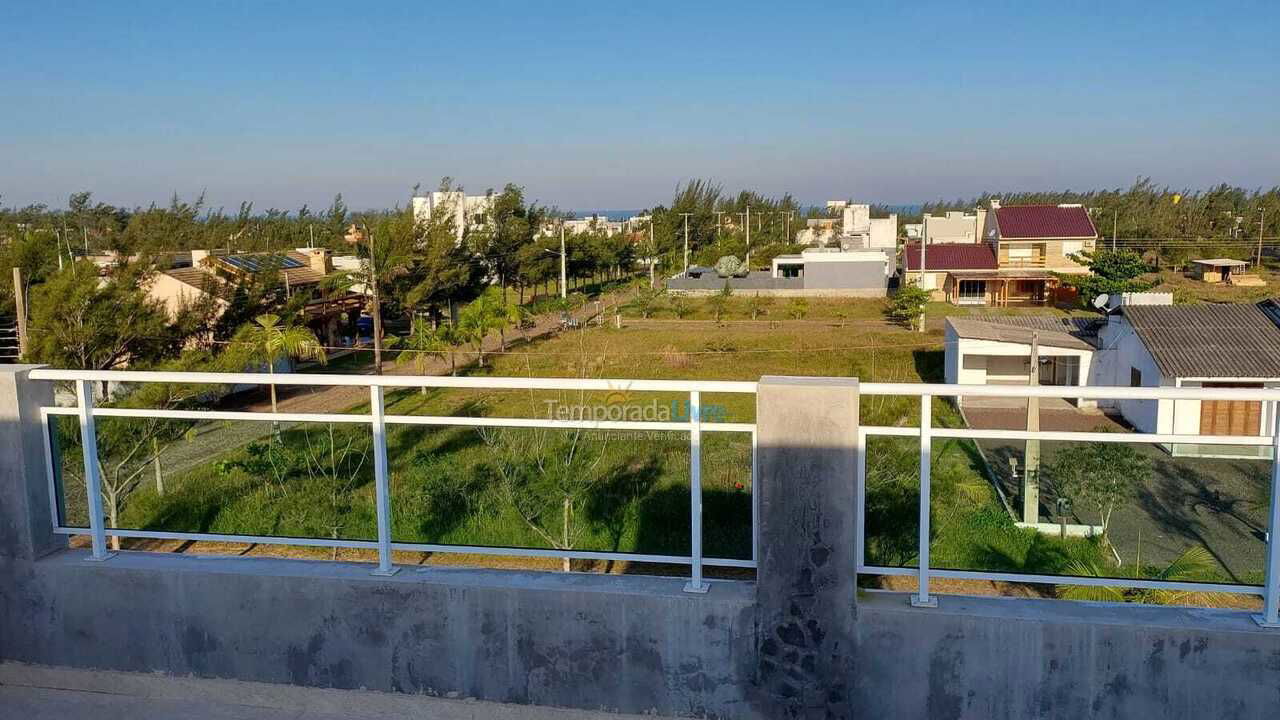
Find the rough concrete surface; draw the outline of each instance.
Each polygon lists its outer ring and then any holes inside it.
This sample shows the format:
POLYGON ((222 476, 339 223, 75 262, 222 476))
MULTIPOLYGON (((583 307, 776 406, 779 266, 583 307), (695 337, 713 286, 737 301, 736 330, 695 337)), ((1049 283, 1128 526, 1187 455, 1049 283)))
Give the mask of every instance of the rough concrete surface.
POLYGON ((369 575, 369 566, 297 560, 197 557, 125 552, 104 563, 87 562, 82 551, 66 551, 35 562, 0 563, 0 575, 12 581, 0 584, 0 657, 29 663, 236 679, 310 686, 433 694, 455 692, 466 697, 505 702, 616 711, 742 717, 742 693, 754 642, 753 584, 715 580, 706 596, 683 593, 683 579, 431 568, 381 579, 369 575))
POLYGON ((168 677, 164 675, 76 670, 0 662, 0 720, 66 720, 70 718, 93 718, 97 720, 293 720, 376 720, 410 718, 425 720, 616 720, 641 716, 503 704, 416 695, 322 689, 237 681, 168 677))

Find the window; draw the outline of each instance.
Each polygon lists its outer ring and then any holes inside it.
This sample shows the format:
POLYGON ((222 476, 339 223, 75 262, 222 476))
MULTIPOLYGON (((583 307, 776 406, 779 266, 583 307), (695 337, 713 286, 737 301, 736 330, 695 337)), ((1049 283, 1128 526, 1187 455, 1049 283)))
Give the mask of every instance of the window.
POLYGON ((958 284, 958 298, 960 302, 965 303, 973 302, 980 303, 985 302, 986 289, 984 280, 960 280, 958 284))
POLYGON ((1134 367, 1131 367, 1130 378, 1130 387, 1142 387, 1143 383, 1142 372, 1138 369, 1134 367))

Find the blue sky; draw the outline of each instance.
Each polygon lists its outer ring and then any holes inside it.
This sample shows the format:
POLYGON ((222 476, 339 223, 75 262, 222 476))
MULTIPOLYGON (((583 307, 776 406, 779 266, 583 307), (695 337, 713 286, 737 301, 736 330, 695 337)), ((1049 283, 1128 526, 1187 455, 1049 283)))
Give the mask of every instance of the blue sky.
POLYGON ((0 204, 64 203, 69 192, 89 188, 103 201, 130 206, 206 190, 215 207, 252 199, 258 208, 325 205, 339 191, 354 208, 403 204, 415 182, 433 188, 447 174, 474 192, 512 181, 525 186, 529 197, 565 208, 636 208, 667 200, 678 181, 698 177, 817 202, 833 197, 902 204, 1000 190, 1122 186, 1141 173, 1176 187, 1201 187, 1223 181, 1250 187, 1280 184, 1280 52, 1274 40, 1280 2, 1003 3, 507 2, 448 3, 226 2, 35 3, 0 0, 0 204))

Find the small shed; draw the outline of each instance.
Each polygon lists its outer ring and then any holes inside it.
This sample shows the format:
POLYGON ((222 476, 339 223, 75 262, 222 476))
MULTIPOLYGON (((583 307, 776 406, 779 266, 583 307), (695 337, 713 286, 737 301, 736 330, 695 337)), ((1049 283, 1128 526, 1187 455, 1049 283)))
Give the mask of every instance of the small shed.
POLYGON ((1211 283, 1231 283, 1232 274, 1243 274, 1244 269, 1248 267, 1248 263, 1244 261, 1224 258, 1216 258, 1212 259, 1200 259, 1192 261, 1192 274, 1195 279, 1211 283))

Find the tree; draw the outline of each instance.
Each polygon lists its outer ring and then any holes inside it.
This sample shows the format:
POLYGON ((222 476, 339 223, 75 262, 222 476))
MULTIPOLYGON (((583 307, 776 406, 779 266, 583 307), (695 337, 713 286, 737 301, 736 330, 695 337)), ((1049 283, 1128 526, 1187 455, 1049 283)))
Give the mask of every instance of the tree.
MULTIPOLYGON (((1222 593, 1180 590, 1127 588, 1119 586, 1073 585, 1064 584, 1057 587, 1058 596, 1065 599, 1104 602, 1137 602, 1145 604, 1176 605, 1194 605, 1212 607, 1223 607, 1229 604, 1229 595, 1222 593)), ((1171 582, 1193 582, 1210 580, 1217 565, 1210 553, 1203 546, 1195 546, 1188 549, 1166 566, 1154 573, 1147 573, 1136 563, 1133 577, 1171 582)), ((1076 560, 1067 564, 1063 571, 1064 575, 1096 578, 1109 576, 1092 561, 1076 560)))
POLYGON ((676 295, 671 298, 670 308, 674 316, 678 319, 685 319, 691 314, 692 308, 687 299, 681 295, 676 295))
POLYGON ((747 305, 747 310, 751 319, 755 320, 764 315, 768 315, 768 308, 773 305, 774 299, 772 296, 763 296, 757 293, 748 298, 747 305))
POLYGON ((1081 302, 1088 305, 1101 294, 1117 294, 1129 292, 1141 292, 1153 287, 1152 283, 1136 280, 1150 269, 1138 253, 1130 250, 1110 250, 1100 249, 1092 252, 1087 251, 1069 256, 1073 261, 1089 267, 1090 273, 1085 275, 1053 273, 1063 284, 1075 289, 1081 302))
POLYGON ((505 329, 514 323, 520 322, 520 312, 518 306, 504 299, 501 289, 491 287, 463 309, 459 317, 458 330, 471 342, 475 344, 480 367, 484 366, 483 340, 492 332, 499 332, 502 351, 505 351, 505 329))
POLYGON ((794 319, 802 319, 807 315, 809 308, 809 304, 807 299, 802 297, 795 297, 789 302, 787 310, 789 315, 794 319))
POLYGON ((662 290, 654 289, 642 284, 637 286, 636 297, 632 304, 635 309, 639 312, 642 318, 649 318, 658 306, 658 303, 663 294, 662 290))
POLYGON ((1059 451, 1046 469, 1046 479, 1053 484, 1058 495, 1091 506, 1098 513, 1101 530, 1100 541, 1104 547, 1110 547, 1109 532, 1111 519, 1115 509, 1134 495, 1137 487, 1149 481, 1152 473, 1151 460, 1126 444, 1107 442, 1095 442, 1072 445, 1059 451))
POLYGON ((907 282, 902 285, 893 296, 888 307, 888 313, 890 317, 909 329, 913 329, 918 321, 920 331, 924 332, 924 314, 925 308, 930 299, 930 293, 915 282, 907 282))
MULTIPOLYGON (((412 364, 417 375, 427 375, 433 358, 442 358, 450 354, 451 345, 446 335, 448 331, 446 326, 432 327, 425 317, 418 316, 413 319, 409 335, 392 339, 392 346, 401 350, 395 361, 397 365, 412 364)), ((425 385, 420 388, 423 395, 428 391, 425 385)))
MULTIPOLYGON (((302 326, 281 324, 279 316, 269 313, 260 316, 241 330, 232 342, 233 352, 237 352, 249 362, 265 363, 269 374, 273 374, 276 363, 282 359, 315 359, 323 363, 328 359, 321 343, 312 331, 302 326)), ((278 412, 276 385, 269 382, 272 413, 278 412)), ((278 421, 273 421, 273 427, 278 437, 279 431, 278 421)))
POLYGON ((172 318, 162 302, 149 297, 145 288, 150 279, 150 271, 138 264, 117 265, 104 281, 93 263, 81 260, 54 274, 33 292, 31 306, 30 357, 32 361, 67 368, 102 370, 144 366, 177 357, 187 341, 204 330, 208 308, 203 306, 182 307, 172 318))
POLYGON ((718 276, 724 278, 737 277, 744 274, 745 265, 737 258, 733 256, 723 256, 716 261, 715 268, 718 276))

